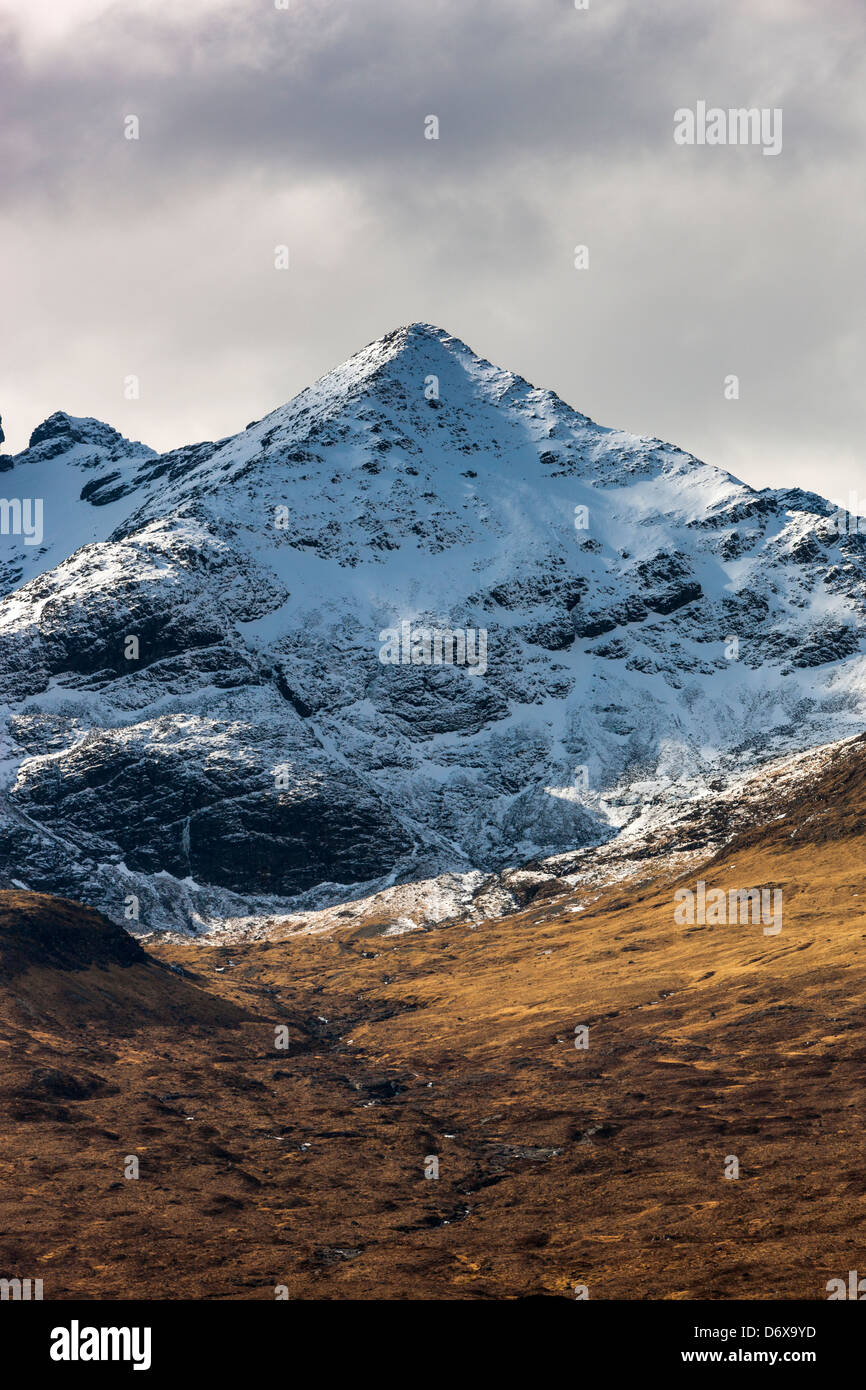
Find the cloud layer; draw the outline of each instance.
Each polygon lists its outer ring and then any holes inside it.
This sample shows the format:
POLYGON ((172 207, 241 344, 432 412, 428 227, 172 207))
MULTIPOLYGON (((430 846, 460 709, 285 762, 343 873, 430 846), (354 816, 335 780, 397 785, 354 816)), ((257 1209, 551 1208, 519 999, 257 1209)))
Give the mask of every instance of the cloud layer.
POLYGON ((97 416, 158 448, 233 432, 390 327, 417 319, 440 323, 488 357, 559 393, 596 419, 672 440, 758 484, 801 484, 835 496, 866 492, 862 259, 866 221, 862 168, 866 115, 866 17, 859 0, 732 0, 728 2, 591 0, 586 11, 559 0, 290 0, 286 11, 269 0, 103 1, 8 0, 0 26, 0 143, 4 337, 1 406, 8 449, 21 448, 34 425, 56 408, 97 416), (783 152, 768 159, 755 147, 680 147, 673 141, 674 111, 700 101, 723 107, 782 107, 783 152), (139 401, 124 400, 123 379, 134 372, 142 381, 139 401), (273 269, 277 244, 290 247, 290 270, 273 269), (573 268, 576 244, 589 247, 589 269, 573 268), (424 139, 425 116, 439 117, 439 140, 424 139), (728 374, 740 377, 739 400, 724 399, 728 374), (123 138, 128 116, 139 118, 140 139, 123 138))

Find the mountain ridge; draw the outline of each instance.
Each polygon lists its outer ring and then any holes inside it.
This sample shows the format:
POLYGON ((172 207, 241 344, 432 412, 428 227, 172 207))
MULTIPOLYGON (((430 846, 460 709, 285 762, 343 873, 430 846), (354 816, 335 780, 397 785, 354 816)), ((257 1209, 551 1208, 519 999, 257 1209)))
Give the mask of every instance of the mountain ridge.
POLYGON ((205 927, 418 878, 481 873, 611 838, 656 792, 676 800, 765 758, 830 743, 862 730, 866 701, 866 538, 839 530, 832 504, 796 489, 758 491, 671 445, 597 425, 554 395, 476 356, 464 343, 432 325, 410 325, 380 339, 238 434, 157 455, 103 425, 56 414, 36 430, 35 458, 14 457, 4 490, 38 464, 46 481, 61 477, 62 525, 46 486, 46 547, 7 563, 0 613, 0 699, 6 701, 0 760, 0 861, 9 882, 82 898, 117 918, 132 895, 147 926, 205 927), (458 663, 382 662, 382 634, 409 624, 410 632, 485 632, 485 675, 458 663), (74 502, 66 482, 88 475, 74 502))

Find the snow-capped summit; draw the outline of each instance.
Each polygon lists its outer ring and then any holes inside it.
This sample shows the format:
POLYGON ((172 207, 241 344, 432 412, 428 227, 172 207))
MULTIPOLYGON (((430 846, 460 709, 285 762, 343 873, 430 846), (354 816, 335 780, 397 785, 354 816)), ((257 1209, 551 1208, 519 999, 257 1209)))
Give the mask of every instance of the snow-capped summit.
MULTIPOLYGON (((154 451, 139 443, 128 441, 109 425, 92 418, 74 417, 62 411, 56 411, 31 432, 28 447, 28 461, 32 461, 34 450, 39 446, 51 445, 50 450, 43 447, 41 456, 53 456, 73 450, 77 445, 94 446, 101 451, 104 458, 153 456, 154 451)), ((81 462, 80 454, 76 461, 81 462)))
POLYGON ((480 358, 458 339, 426 323, 390 332, 238 435, 156 455, 97 422, 52 415, 3 475, 5 497, 25 496, 37 477, 45 500, 45 540, 34 556, 14 535, 0 615, 0 697, 7 707, 0 837, 8 878, 80 897, 117 915, 131 893, 149 926, 208 921, 448 870, 483 871, 609 837, 652 798, 674 796, 684 778, 718 777, 772 752, 801 749, 861 730, 866 706, 864 536, 840 525, 829 502, 799 491, 758 491, 673 446, 598 425, 554 395, 480 358))
POLYGON ((53 567, 81 545, 103 539, 129 508, 111 506, 119 498, 122 480, 132 475, 143 461, 157 458, 155 451, 140 443, 127 440, 110 426, 92 418, 74 417, 61 410, 52 414, 32 431, 27 449, 16 455, 0 455, 0 491, 5 499, 32 509, 37 502, 42 516, 41 528, 15 542, 15 530, 10 526, 10 540, 0 552, 0 594, 53 567))

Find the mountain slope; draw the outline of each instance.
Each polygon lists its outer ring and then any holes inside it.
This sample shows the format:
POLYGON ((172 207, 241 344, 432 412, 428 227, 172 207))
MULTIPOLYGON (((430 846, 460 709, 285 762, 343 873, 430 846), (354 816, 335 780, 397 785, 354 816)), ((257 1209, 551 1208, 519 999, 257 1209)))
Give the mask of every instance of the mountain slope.
MULTIPOLYGON (((543 1294, 574 1299, 575 1284, 587 1284, 590 1299, 826 1299, 828 1282, 862 1266, 866 906, 862 886, 866 739, 801 762, 798 779, 769 777, 724 855, 700 854, 684 873, 654 859, 644 866, 642 882, 603 884, 588 904, 584 887, 564 884, 505 918, 389 936, 345 921, 324 934, 239 942, 149 938, 150 964, 75 972, 33 963, 27 976, 0 977, 0 1045, 7 1044, 0 1088, 0 1167, 16 1177, 0 1186, 0 1266, 9 1277, 44 1276, 46 1299, 201 1298, 270 1300, 285 1285, 291 1298, 496 1298, 543 1294), (772 938, 751 924, 677 926, 674 894, 698 877, 723 888, 771 882, 785 891, 785 928, 772 938), (140 1157, 139 1181, 126 1181, 129 1155, 140 1157), (438 1180, 425 1180, 430 1155, 439 1158, 438 1180), (586 1050, 574 1047, 578 1026, 589 1028, 586 1050), (274 1047, 278 1028, 288 1028, 288 1049, 274 1047)), ((716 805, 696 806, 692 840, 706 846, 717 838, 716 805)), ((53 906, 0 894, 0 944, 16 913, 53 906)), ((54 904, 57 928, 76 909, 54 904)))
MULTIPOLYGON (((53 534, 46 557, 55 566, 11 591, 0 605, 0 697, 5 703, 0 849, 7 880, 82 897, 119 919, 131 894, 147 926, 199 925, 334 900, 394 881, 491 869, 605 840, 636 816, 648 795, 675 798, 772 754, 809 748, 862 730, 866 705, 864 537, 841 528, 831 504, 809 493, 755 489, 671 446, 598 426, 554 396, 480 359, 461 342, 426 324, 391 333, 237 436, 156 457, 138 445, 96 463, 75 504, 82 526, 102 527, 98 538, 57 562, 63 541, 53 534), (431 634, 460 631, 482 662, 430 665, 431 634), (397 665, 380 659, 407 632, 397 665)), ((7 496, 25 496, 33 448, 14 458, 3 477, 7 496)), ((53 458, 57 478, 82 480, 68 449, 53 458)))

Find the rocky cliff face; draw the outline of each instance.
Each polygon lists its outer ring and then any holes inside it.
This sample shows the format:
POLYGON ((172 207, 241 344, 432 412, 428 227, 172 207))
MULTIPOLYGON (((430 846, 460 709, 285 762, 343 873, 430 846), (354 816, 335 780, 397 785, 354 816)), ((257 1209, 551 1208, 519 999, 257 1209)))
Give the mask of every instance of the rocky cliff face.
POLYGON ((866 538, 842 525, 833 505, 810 493, 754 489, 669 445, 598 426, 556 397, 484 361, 441 330, 417 324, 373 344, 280 409, 233 437, 157 455, 98 422, 54 415, 36 430, 24 454, 0 457, 4 499, 43 499, 43 536, 5 535, 0 608, 0 881, 79 897, 121 920, 133 895, 146 927, 202 925, 451 870, 487 870, 609 838, 651 797, 674 797, 684 778, 716 778, 771 753, 805 748, 862 730, 866 703, 866 538))

